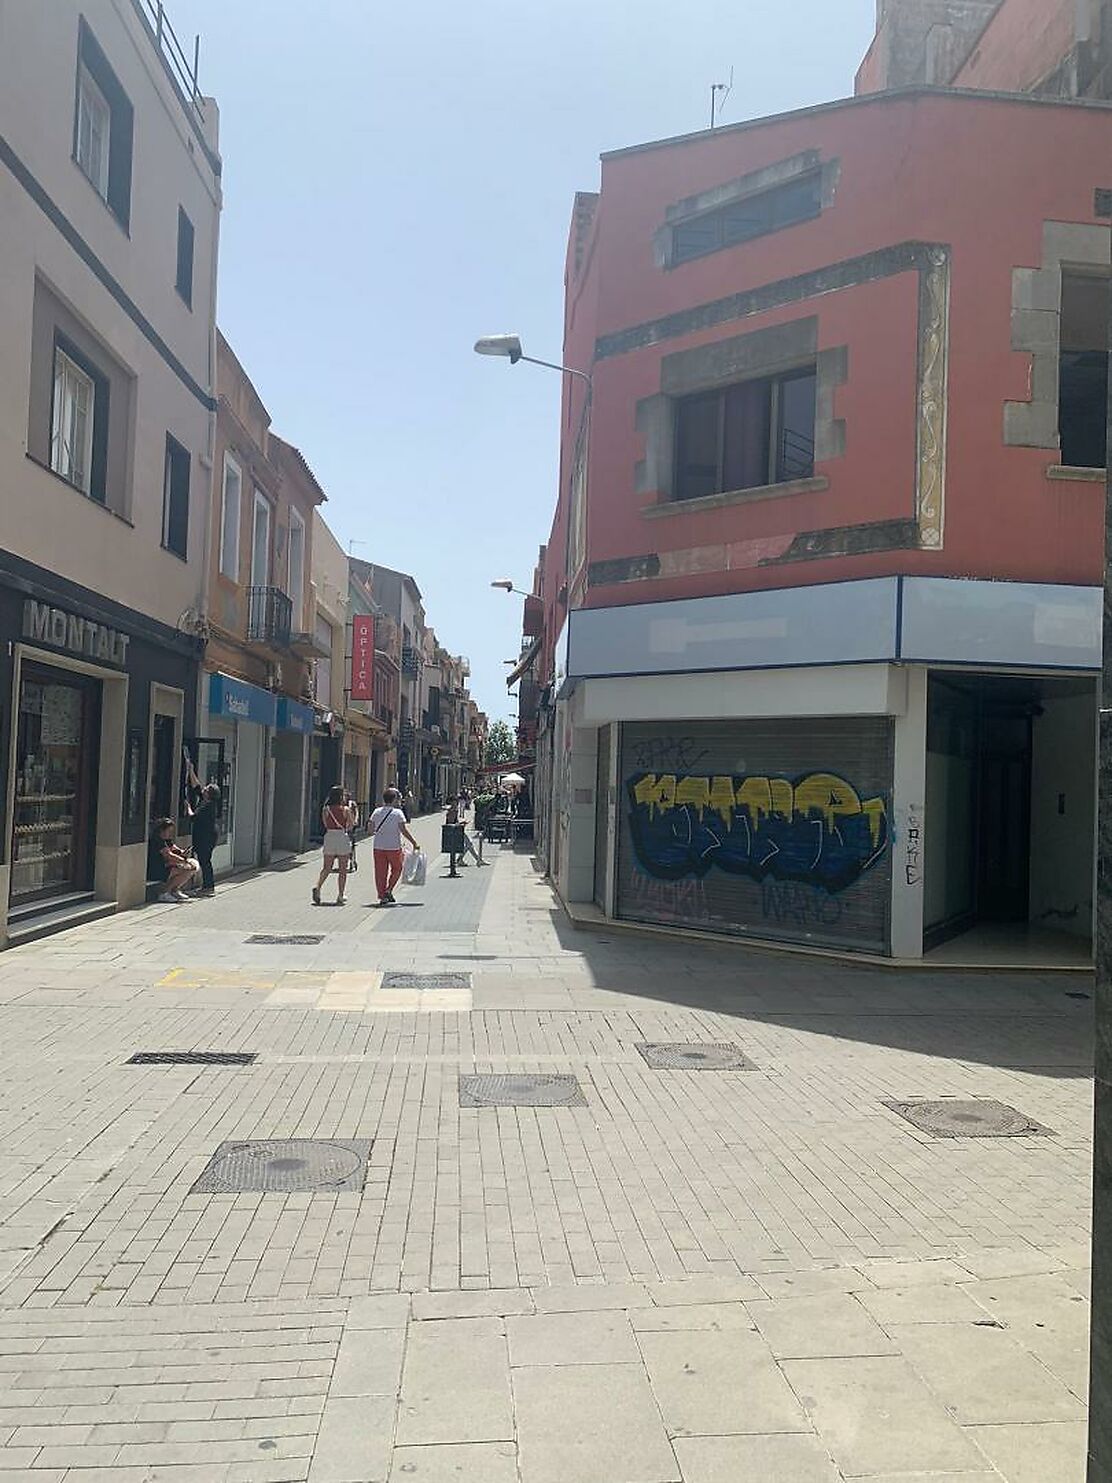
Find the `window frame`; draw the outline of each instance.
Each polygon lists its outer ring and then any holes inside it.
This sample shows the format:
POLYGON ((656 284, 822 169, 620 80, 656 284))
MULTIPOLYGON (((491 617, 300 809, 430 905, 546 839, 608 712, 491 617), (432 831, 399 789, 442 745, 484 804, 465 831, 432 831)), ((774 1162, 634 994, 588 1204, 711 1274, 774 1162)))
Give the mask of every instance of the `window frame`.
POLYGON ((164 465, 162 528, 161 548, 184 562, 188 562, 188 532, 190 508, 191 458, 189 450, 167 431, 164 465), (175 500, 182 491, 175 484, 175 477, 179 474, 184 464, 184 515, 180 519, 182 538, 181 550, 172 542, 175 532, 175 500))
POLYGON ((47 468, 73 489, 96 503, 107 506, 107 463, 110 399, 110 379, 69 336, 54 328, 51 357, 49 418, 47 426, 47 468), (87 434, 89 444, 87 484, 79 484, 55 464, 54 455, 58 360, 60 354, 92 385, 87 434))
POLYGON ((250 581, 249 586, 264 588, 272 586, 273 556, 274 509, 271 501, 257 484, 253 484, 250 581), (266 513, 266 550, 265 555, 266 569, 262 580, 257 580, 255 563, 256 553, 256 518, 261 507, 266 513))
POLYGON ((188 309, 192 312, 193 306, 194 261, 195 251, 195 228, 191 219, 179 203, 178 211, 177 250, 175 281, 176 292, 188 309), (182 251, 187 244, 187 252, 182 251))
POLYGON ((823 172, 821 168, 814 168, 687 215, 670 223, 671 237, 668 266, 675 267, 791 228, 821 216, 823 208, 823 172), (772 203, 768 223, 755 230, 744 234, 728 236, 726 230, 727 219, 745 208, 763 202, 772 203), (805 185, 810 186, 813 193, 809 209, 784 220, 775 220, 775 202, 805 185), (714 227, 714 240, 703 246, 684 250, 681 237, 687 227, 710 226, 714 227))
POLYGON ((49 463, 52 471, 85 496, 91 497, 93 436, 96 411, 96 385, 92 376, 56 341, 54 347, 49 448, 49 463), (64 394, 63 405, 59 406, 59 379, 65 385, 70 373, 81 380, 87 389, 82 465, 84 478, 75 477, 72 455, 67 468, 58 456, 68 445, 62 433, 61 422, 70 398, 64 394))
POLYGON ((787 367, 763 375, 751 376, 704 388, 675 398, 673 409, 673 458, 671 503, 681 504, 696 500, 781 486, 811 479, 815 474, 814 433, 810 469, 806 472, 789 472, 783 466, 783 388, 786 383, 809 379, 814 382, 817 419, 818 366, 815 360, 800 365, 787 367), (762 419, 767 440, 764 463, 765 482, 738 486, 727 485, 727 403, 730 393, 741 387, 763 387, 768 389, 768 414, 762 419), (717 430, 715 489, 686 495, 682 491, 686 466, 683 409, 712 400, 716 403, 717 430))
POLYGON ((301 632, 304 607, 304 589, 305 585, 307 533, 306 522, 298 509, 291 505, 289 512, 290 519, 287 552, 287 593, 292 603, 292 618, 291 627, 294 632, 301 632), (295 587, 293 576, 294 529, 300 534, 299 579, 295 587))
POLYGON ((134 140, 134 107, 86 20, 82 15, 78 27, 77 66, 75 71, 72 152, 73 162, 124 231, 129 234, 134 140), (102 104, 107 111, 107 130, 101 172, 104 180, 94 178, 81 159, 81 126, 82 102, 86 90, 95 103, 102 104))
POLYGON ((220 540, 218 556, 218 570, 221 575, 238 584, 240 565, 241 543, 243 476, 242 467, 230 451, 225 450, 222 469, 220 519, 220 540), (231 527, 231 541, 229 542, 228 503, 229 470, 234 470, 236 483, 235 517, 231 527))
POLYGON ((110 172, 110 156, 112 144, 112 110, 111 105, 89 67, 84 57, 79 54, 77 86, 77 109, 75 123, 74 159, 82 173, 103 201, 108 204, 110 172), (104 122, 99 177, 95 179, 87 162, 82 157, 82 114, 92 111, 101 113, 104 122), (92 110, 86 108, 87 98, 94 106, 92 110))
MULTIPOLYGON (((1061 463, 1066 468, 1101 469, 1106 468, 1108 455, 1107 420, 1109 366, 1107 351, 1100 345, 1085 344, 1066 337, 1067 311, 1067 294, 1073 285, 1084 285, 1092 289, 1098 286, 1105 299, 1104 312, 1097 317, 1102 333, 1097 339, 1104 340, 1103 331, 1107 321, 1107 303, 1112 290, 1112 280, 1107 270, 1096 272, 1090 269, 1063 264, 1059 292, 1059 329, 1057 363, 1058 438, 1061 463), (1075 407, 1069 416, 1064 415, 1066 383, 1076 385, 1096 373, 1098 395, 1091 398, 1090 419, 1095 425, 1096 433, 1092 457, 1081 461, 1074 455, 1081 451, 1080 443, 1087 441, 1081 417, 1075 407)), ((1075 322, 1075 315, 1069 315, 1070 323, 1075 322)))

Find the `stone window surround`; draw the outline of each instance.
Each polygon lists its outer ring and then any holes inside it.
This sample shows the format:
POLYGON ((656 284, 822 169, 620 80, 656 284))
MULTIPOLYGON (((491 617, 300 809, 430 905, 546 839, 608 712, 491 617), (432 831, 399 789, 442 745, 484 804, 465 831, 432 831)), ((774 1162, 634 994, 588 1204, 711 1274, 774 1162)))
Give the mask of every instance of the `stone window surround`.
MULTIPOLYGON (((1038 268, 1016 267, 1012 274, 1011 342, 1013 350, 1027 352, 1031 357, 1031 398, 1027 401, 1009 401, 1004 404, 1003 438, 1005 445, 1060 450, 1059 421, 1059 378, 1061 287, 1063 270, 1109 271, 1109 226, 1050 221, 1044 221, 1042 261, 1038 268)), ((1053 478, 1085 478, 1082 470, 1050 474, 1053 478)), ((1102 470, 1097 475, 1103 483, 1102 470)))
MULTIPOLYGON (((685 265, 675 260, 675 227, 701 216, 811 174, 820 175, 820 214, 832 204, 841 172, 840 160, 835 158, 824 162, 818 150, 808 150, 677 202, 666 208, 664 224, 655 232, 653 240, 654 259, 658 267, 669 269, 685 265)), ((790 224, 774 230, 788 230, 790 224)), ((744 247, 744 241, 730 247, 744 247)), ((700 259, 684 259, 685 263, 700 259)))
POLYGON ((636 429, 644 438, 645 456, 635 466, 635 492, 656 495, 655 502, 642 508, 643 515, 654 516, 672 511, 713 508, 757 498, 825 489, 829 482, 821 477, 718 493, 700 500, 684 501, 674 499, 676 402, 683 397, 749 380, 761 379, 812 364, 816 367, 815 463, 837 459, 845 452, 845 422, 834 417, 835 391, 848 377, 848 353, 846 347, 818 350, 818 319, 813 316, 735 336, 665 356, 661 362, 661 392, 636 403, 636 429))

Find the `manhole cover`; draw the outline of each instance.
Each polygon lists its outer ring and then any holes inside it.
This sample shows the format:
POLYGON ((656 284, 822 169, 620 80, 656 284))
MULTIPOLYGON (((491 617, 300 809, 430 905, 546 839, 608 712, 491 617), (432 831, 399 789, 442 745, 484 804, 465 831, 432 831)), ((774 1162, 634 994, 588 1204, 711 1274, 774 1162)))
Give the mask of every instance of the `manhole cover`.
POLYGON ((481 1074, 477 1075, 461 1075, 459 1079, 459 1103, 461 1107, 517 1106, 533 1107, 558 1106, 585 1106, 586 1102, 577 1079, 572 1075, 516 1074, 481 1074))
POLYGON ((257 1053, 241 1053, 206 1051, 151 1051, 135 1053, 125 1064, 132 1065, 225 1065, 238 1066, 251 1064, 257 1059, 257 1053))
POLYGON ((361 1190, 365 1179, 366 1162, 371 1146, 370 1140, 299 1140, 295 1139, 222 1143, 189 1193, 280 1192, 299 1192, 361 1190))
POLYGON ((471 985, 471 974, 464 972, 450 972, 427 974, 419 974, 400 971, 384 972, 382 979, 382 988, 387 989, 439 990, 448 989, 468 989, 471 985))
POLYGON ((270 934, 262 933, 249 936, 246 940, 247 944, 270 945, 315 945, 323 941, 323 934, 270 934))
POLYGON ((993 1100, 971 1100, 945 1099, 936 1101, 887 1101, 883 1104, 920 1130, 939 1137, 989 1137, 1054 1136, 1053 1132, 1006 1104, 993 1100))
POLYGON ((634 1047, 652 1069, 706 1070, 754 1070, 756 1065, 735 1045, 730 1043, 646 1043, 638 1044, 634 1047))

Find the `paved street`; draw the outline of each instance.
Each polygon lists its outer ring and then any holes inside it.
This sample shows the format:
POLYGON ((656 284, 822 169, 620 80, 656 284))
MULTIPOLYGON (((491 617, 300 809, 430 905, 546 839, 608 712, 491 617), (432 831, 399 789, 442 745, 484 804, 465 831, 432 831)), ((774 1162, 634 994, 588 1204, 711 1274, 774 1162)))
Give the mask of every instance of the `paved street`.
MULTIPOLYGON (((434 858, 425 890, 402 889, 398 910, 376 911, 368 850, 344 908, 308 902, 317 856, 223 885, 213 902, 145 907, 0 958, 3 1150, 0 1160, 0 1478, 241 1483, 832 1483, 843 1478, 885 1483, 1081 1483, 1084 1457, 1091 1107, 1089 979, 1081 976, 903 973, 637 934, 572 931, 526 853, 495 852, 493 867, 450 882, 434 858), (339 1141, 337 1179, 370 1150, 347 1190, 190 1193, 220 1144, 282 1139, 339 1141), (997 1099, 1037 1127, 1013 1137, 936 1137, 885 1104, 923 1099, 997 1099), (460 1076, 575 1077, 582 1097, 557 1106, 462 1106, 491 1094, 460 1076), (734 1046, 748 1069, 655 1069, 639 1045, 734 1046), (142 1051, 248 1052, 250 1065, 125 1064, 142 1051), (249 943, 253 934, 320 936, 319 942, 249 943)), ((434 845, 439 820, 416 827, 434 845)))

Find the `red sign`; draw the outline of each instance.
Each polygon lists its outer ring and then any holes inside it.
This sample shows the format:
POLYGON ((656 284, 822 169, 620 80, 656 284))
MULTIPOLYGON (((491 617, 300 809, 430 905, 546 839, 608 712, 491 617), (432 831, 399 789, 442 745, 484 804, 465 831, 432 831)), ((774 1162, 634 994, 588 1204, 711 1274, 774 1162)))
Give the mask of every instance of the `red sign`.
POLYGON ((373 701, 374 657, 374 616, 358 614, 353 616, 351 695, 352 700, 373 701))

